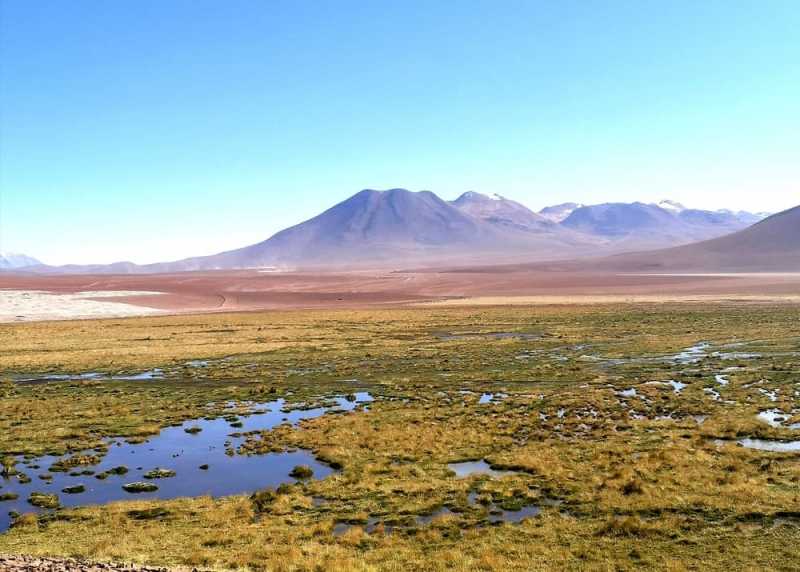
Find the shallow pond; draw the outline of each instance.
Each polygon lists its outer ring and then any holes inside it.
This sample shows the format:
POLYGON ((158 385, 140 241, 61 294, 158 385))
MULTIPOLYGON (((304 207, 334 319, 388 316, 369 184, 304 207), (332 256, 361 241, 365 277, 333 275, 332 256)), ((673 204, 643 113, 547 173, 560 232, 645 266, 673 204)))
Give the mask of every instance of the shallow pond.
POLYGON ((782 441, 746 438, 737 441, 739 444, 747 448, 773 452, 800 452, 800 441, 782 441))
POLYGON ((722 360, 743 360, 756 359, 762 357, 761 354, 755 353, 731 352, 715 352, 711 355, 722 360))
POLYGON ((777 409, 769 409, 771 410, 762 411, 756 416, 758 420, 776 428, 787 428, 793 430, 800 430, 800 423, 795 423, 785 424, 785 422, 792 418, 793 414, 789 414, 777 409))
POLYGON ((509 396, 504 393, 482 393, 478 401, 479 404, 487 404, 504 399, 509 396))
POLYGON ((682 364, 692 364, 700 362, 708 356, 706 351, 710 346, 710 344, 706 342, 700 342, 697 344, 687 348, 673 356, 666 356, 665 359, 682 364))
POLYGON ((709 356, 707 350, 712 346, 707 342, 700 342, 692 346, 686 348, 675 354, 659 356, 649 356, 622 358, 610 358, 594 355, 583 355, 578 358, 581 361, 586 361, 599 363, 605 366, 620 366, 630 364, 667 363, 673 363, 681 365, 690 365, 699 363, 709 356))
POLYGON ((518 523, 528 518, 534 517, 540 514, 541 508, 535 505, 530 505, 517 510, 503 510, 494 508, 490 510, 489 517, 489 521, 493 523, 499 523, 503 522, 512 523, 518 523))
POLYGON ((782 453, 791 453, 800 452, 800 440, 790 441, 784 441, 767 439, 745 438, 734 441, 717 439, 713 442, 718 446, 724 446, 733 443, 746 448, 764 451, 782 453))
POLYGON ((163 370, 158 368, 153 369, 134 374, 125 374, 111 375, 98 372, 88 372, 80 374, 54 374, 16 375, 11 377, 12 380, 19 383, 43 383, 69 381, 143 381, 164 379, 165 375, 163 370))
POLYGON ((447 464, 448 468, 454 472, 457 478, 466 478, 475 475, 485 475, 493 477, 500 477, 517 473, 515 471, 494 469, 484 460, 478 461, 472 461, 452 463, 447 464))
POLYGON ((673 380, 669 380, 664 382, 656 381, 650 382, 646 382, 646 385, 653 385, 668 386, 673 389, 674 393, 678 394, 682 392, 682 390, 686 388, 687 384, 673 380))
POLYGON ((283 423, 297 424, 302 420, 318 417, 326 413, 352 411, 373 399, 368 393, 356 393, 350 399, 338 397, 333 406, 285 411, 286 402, 282 399, 266 403, 249 404, 259 412, 246 416, 238 416, 235 429, 230 423, 234 417, 193 420, 165 429, 145 443, 131 444, 119 439, 108 440, 109 449, 98 464, 77 466, 68 472, 53 472, 48 470, 53 464, 68 457, 45 456, 29 460, 20 460, 16 469, 32 479, 29 483, 20 482, 19 478, 0 479, 0 494, 17 493, 18 499, 0 502, 0 532, 7 529, 12 521, 8 511, 23 513, 40 510, 28 504, 27 499, 32 492, 57 494, 63 507, 101 504, 126 499, 170 499, 180 497, 209 495, 215 497, 252 492, 259 489, 297 481, 288 475, 296 465, 308 465, 313 471, 313 478, 325 478, 333 472, 332 468, 316 460, 310 452, 302 450, 251 456, 231 454, 243 439, 230 434, 270 429, 283 423), (152 483, 159 487, 157 491, 133 494, 123 490, 123 485, 138 482, 152 483), (158 468, 176 472, 174 477, 148 479, 144 475, 158 468), (63 493, 64 488, 83 485, 85 491, 75 494, 63 493), (115 474, 112 469, 125 466, 126 474, 115 474), (97 479, 96 474, 107 474, 105 479, 97 479), (88 470, 94 474, 77 474, 88 470), (40 479, 40 475, 48 476, 47 480, 40 479))

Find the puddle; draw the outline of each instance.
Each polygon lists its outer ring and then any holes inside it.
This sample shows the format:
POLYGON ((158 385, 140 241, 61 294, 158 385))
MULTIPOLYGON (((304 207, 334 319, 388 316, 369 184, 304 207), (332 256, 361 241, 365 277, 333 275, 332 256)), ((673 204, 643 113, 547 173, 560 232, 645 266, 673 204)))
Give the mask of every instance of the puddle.
POLYGON ((517 474, 517 472, 508 470, 492 469, 490 465, 484 460, 472 461, 454 463, 450 463, 446 466, 455 473, 456 478, 466 478, 475 475, 486 475, 492 477, 500 477, 508 475, 517 474))
POLYGON ((670 362, 685 365, 696 364, 708 357, 707 351, 710 346, 709 342, 700 342, 683 350, 676 354, 663 356, 647 357, 619 358, 606 358, 594 355, 582 355, 578 358, 580 361, 599 362, 606 366, 617 366, 629 364, 642 364, 647 363, 670 362))
POLYGON ((710 346, 710 344, 706 342, 700 342, 697 344, 687 348, 673 356, 667 356, 666 359, 683 364, 692 364, 700 362, 703 359, 707 357, 706 351, 710 346))
POLYGON ((634 388, 629 388, 629 389, 618 391, 616 392, 619 396, 629 398, 636 397, 637 395, 637 390, 634 388))
POLYGON ((793 430, 800 430, 800 422, 787 425, 784 425, 784 422, 789 420, 792 416, 792 414, 788 414, 778 409, 772 409, 770 410, 762 411, 756 416, 758 420, 775 428, 787 428, 793 430))
POLYGON ((540 507, 533 505, 531 505, 515 511, 509 510, 490 509, 489 521, 493 523, 507 522, 510 523, 518 523, 528 518, 535 517, 541 513, 540 507))
POLYGON ((164 371, 156 367, 155 369, 132 375, 128 376, 112 376, 108 378, 112 380, 135 381, 149 380, 158 379, 164 379, 164 371))
POLYGON ((707 394, 711 396, 713 400, 718 401, 722 400, 721 399, 721 395, 715 389, 711 388, 704 388, 703 391, 707 394))
POLYGON ((768 390, 763 388, 759 388, 758 391, 765 396, 772 402, 777 402, 778 398, 779 389, 772 390, 768 390))
POLYGON ((787 418, 783 412, 779 410, 774 409, 761 412, 756 416, 758 420, 769 425, 770 426, 776 428, 782 427, 782 422, 787 418))
POLYGON ((669 380, 665 382, 653 381, 655 382, 647 382, 646 385, 659 385, 668 386, 672 387, 673 391, 677 394, 681 393, 681 391, 687 387, 687 384, 682 383, 674 380, 669 380))
POLYGON ((48 374, 11 376, 12 381, 23 383, 42 383, 72 381, 138 381, 160 379, 164 379, 165 375, 162 369, 155 368, 136 374, 132 374, 110 375, 98 372, 90 372, 79 374, 48 374))
POLYGON ((495 400, 499 401, 509 396, 504 393, 483 393, 480 397, 478 403, 481 404, 488 404, 494 402, 495 400))
POLYGON ((687 387, 687 384, 683 383, 673 380, 669 380, 667 383, 672 387, 674 392, 676 393, 680 393, 683 389, 687 387))
POLYGON ((729 381, 728 377, 729 376, 717 374, 719 375, 715 375, 715 382, 721 386, 725 386, 729 385, 730 381, 729 381))
POLYGON ((761 354, 755 353, 733 352, 714 352, 711 356, 724 360, 733 360, 740 359, 744 360, 762 358, 761 354))
POLYGON ((270 429, 284 423, 298 424, 301 420, 316 418, 330 411, 351 411, 374 398, 367 393, 355 393, 355 399, 336 398, 334 406, 284 412, 285 401, 281 399, 271 402, 249 404, 259 409, 258 413, 237 416, 242 427, 232 428, 228 418, 190 420, 178 426, 166 428, 145 443, 131 444, 119 439, 109 439, 107 452, 98 463, 80 465, 63 472, 49 471, 53 464, 71 457, 44 456, 28 460, 20 459, 16 469, 30 477, 31 482, 22 484, 17 477, 1 480, 0 494, 15 493, 20 498, 0 503, 0 533, 10 527, 9 511, 25 512, 42 512, 26 502, 32 492, 57 494, 62 506, 69 507, 100 504, 127 499, 166 499, 207 495, 215 497, 247 493, 268 487, 297 481, 289 475, 296 465, 306 465, 312 469, 314 479, 322 479, 334 472, 332 468, 316 460, 311 452, 302 450, 251 456, 231 454, 244 439, 230 434, 270 429), (123 490, 123 485, 141 482, 156 484, 158 490, 133 494, 123 490), (171 470, 175 472, 175 477, 149 479, 145 476, 170 475, 171 470), (64 489, 80 490, 79 484, 86 489, 75 494, 63 493, 64 489), (104 479, 96 478, 98 474, 106 475, 104 479), (125 467, 127 471, 113 469, 125 467))
MULTIPOLYGON (((696 364, 709 357, 717 358, 721 360, 746 360, 762 358, 765 354, 755 353, 714 351, 710 353, 711 344, 707 342, 700 342, 683 350, 674 355, 643 357, 615 358, 608 358, 596 355, 580 355, 577 360, 598 363, 605 367, 632 364, 642 364, 660 362, 670 362, 683 365, 689 365, 696 364)), ((773 356, 788 355, 795 355, 799 352, 784 352, 768 354, 773 356)), ((735 368, 728 368, 724 371, 733 371, 735 368)))
POLYGON ((73 375, 49 374, 43 374, 30 376, 24 375, 12 375, 11 377, 12 381, 22 383, 69 381, 88 381, 102 379, 104 374, 96 372, 89 372, 87 373, 73 375))
POLYGON ((800 440, 796 441, 782 441, 746 438, 736 442, 746 448, 772 452, 800 452, 800 440))

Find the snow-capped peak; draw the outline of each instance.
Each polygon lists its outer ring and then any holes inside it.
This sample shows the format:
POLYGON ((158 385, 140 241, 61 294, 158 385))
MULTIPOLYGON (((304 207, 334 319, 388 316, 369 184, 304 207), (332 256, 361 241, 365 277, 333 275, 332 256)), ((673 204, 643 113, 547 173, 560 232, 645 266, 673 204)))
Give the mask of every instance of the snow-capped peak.
POLYGON ((678 213, 686 210, 686 207, 680 203, 670 200, 663 200, 656 204, 659 207, 665 210, 678 213))
POLYGON ((468 201, 484 202, 488 200, 489 201, 504 201, 508 199, 496 193, 487 194, 483 194, 475 191, 467 191, 462 194, 459 198, 454 201, 456 203, 468 201))
POLYGON ((584 204, 570 202, 549 206, 544 208, 538 213, 547 219, 557 223, 561 222, 567 218, 577 209, 584 207, 584 204))
POLYGON ((4 252, 0 252, 0 269, 14 269, 41 264, 41 262, 34 258, 20 253, 4 252))

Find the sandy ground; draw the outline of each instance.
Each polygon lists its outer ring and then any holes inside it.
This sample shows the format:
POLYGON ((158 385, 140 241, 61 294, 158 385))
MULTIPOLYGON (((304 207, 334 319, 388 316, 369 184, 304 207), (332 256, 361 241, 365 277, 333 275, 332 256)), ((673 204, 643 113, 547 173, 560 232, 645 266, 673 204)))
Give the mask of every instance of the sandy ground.
POLYGON ((159 295, 159 292, 113 291, 90 291, 74 293, 56 293, 32 290, 0 290, 0 322, 17 322, 82 318, 91 318, 137 316, 163 313, 159 310, 117 301, 113 298, 123 298, 130 299, 138 297, 159 295))
POLYGON ((159 313, 190 313, 279 309, 360 308, 437 303, 451 305, 603 303, 609 302, 771 302, 800 303, 800 273, 623 274, 505 266, 398 272, 261 272, 257 271, 197 272, 151 275, 65 275, 45 276, 0 274, 0 322, 14 321, 144 315, 159 313))
POLYGON ((488 306, 511 305, 565 305, 628 303, 720 303, 729 302, 774 303, 780 302, 793 303, 800 303, 800 295, 741 295, 709 294, 687 295, 653 295, 639 294, 633 295, 617 294, 607 295, 578 295, 566 296, 550 295, 528 296, 482 296, 441 300, 421 303, 420 305, 431 306, 488 306))

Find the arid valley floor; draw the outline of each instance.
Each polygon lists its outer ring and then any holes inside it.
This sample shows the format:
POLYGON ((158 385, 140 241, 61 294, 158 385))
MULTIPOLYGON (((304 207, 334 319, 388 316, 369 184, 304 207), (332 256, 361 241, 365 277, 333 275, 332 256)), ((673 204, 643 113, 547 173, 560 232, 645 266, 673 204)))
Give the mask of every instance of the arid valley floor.
POLYGON ((158 315, 58 321, 12 316, 0 328, 0 451, 4 467, 0 490, 0 554, 23 554, 218 570, 797 570, 800 566, 800 311, 797 275, 642 276, 572 275, 513 268, 504 273, 458 272, 316 277, 246 273, 224 278, 215 273, 160 277, 3 277, 0 287, 18 292, 128 292, 132 297, 116 298, 162 311, 158 315))
POLYGON ((467 305, 542 304, 580 304, 606 302, 800 301, 800 273, 691 273, 657 274, 575 270, 580 264, 543 264, 394 271, 300 272, 228 271, 163 274, 95 275, 70 275, 0 274, 0 322, 19 322, 52 319, 114 317, 168 313, 202 313, 288 309, 348 309, 394 307, 421 304, 467 305))

